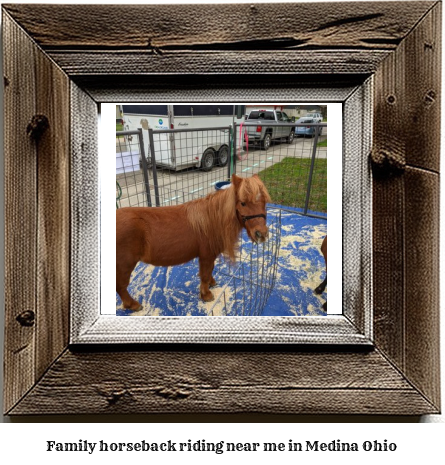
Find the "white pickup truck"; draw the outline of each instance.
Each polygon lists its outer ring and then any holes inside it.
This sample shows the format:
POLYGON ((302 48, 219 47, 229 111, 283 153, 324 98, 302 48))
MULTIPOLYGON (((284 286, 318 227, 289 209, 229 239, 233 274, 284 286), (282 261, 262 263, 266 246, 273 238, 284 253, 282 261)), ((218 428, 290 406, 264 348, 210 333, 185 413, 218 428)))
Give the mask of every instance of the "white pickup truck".
POLYGON ((314 123, 318 123, 322 122, 323 118, 321 114, 319 113, 307 113, 304 118, 312 118, 314 123))
MULTIPOLYGON (((295 128, 289 125, 285 126, 280 126, 280 124, 287 123, 292 123, 291 119, 284 112, 275 110, 267 110, 255 109, 250 111, 245 123, 256 123, 256 126, 245 125, 245 133, 247 136, 249 145, 251 144, 260 143, 263 149, 267 150, 270 146, 273 140, 285 138, 289 145, 293 141, 295 134, 295 128)), ((246 144, 244 140, 244 149, 246 149, 246 144)))

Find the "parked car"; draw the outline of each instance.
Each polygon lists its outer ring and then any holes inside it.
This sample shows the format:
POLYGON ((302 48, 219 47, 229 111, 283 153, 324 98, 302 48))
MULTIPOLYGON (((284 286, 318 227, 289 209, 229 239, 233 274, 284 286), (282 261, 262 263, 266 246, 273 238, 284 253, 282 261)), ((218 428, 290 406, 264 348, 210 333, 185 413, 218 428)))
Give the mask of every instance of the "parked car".
POLYGON ((302 117, 297 122, 298 125, 295 128, 295 136, 303 136, 303 137, 307 136, 314 137, 316 133, 317 128, 319 130, 318 134, 321 135, 323 130, 323 127, 311 126, 305 126, 305 124, 310 124, 320 122, 315 120, 314 118, 302 117))

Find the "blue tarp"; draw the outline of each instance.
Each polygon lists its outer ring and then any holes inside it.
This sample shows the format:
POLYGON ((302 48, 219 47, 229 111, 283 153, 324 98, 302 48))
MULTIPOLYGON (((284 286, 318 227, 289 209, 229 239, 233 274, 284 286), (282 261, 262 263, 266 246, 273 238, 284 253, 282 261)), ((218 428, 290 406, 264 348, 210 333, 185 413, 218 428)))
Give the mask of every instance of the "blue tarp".
MULTIPOLYGON (((327 232, 327 222, 323 219, 309 217, 288 211, 281 211, 281 243, 278 258, 277 278, 273 289, 262 312, 263 316, 281 316, 324 315, 321 305, 326 299, 326 293, 321 296, 315 295, 313 291, 325 277, 325 264, 320 248, 323 239, 327 232)), ((186 264, 165 268, 138 263, 132 275, 129 291, 132 296, 144 306, 142 310, 134 312, 123 309, 120 299, 116 294, 116 315, 121 316, 141 315, 162 316, 203 316, 224 314, 215 302, 207 303, 202 302, 199 297, 199 287, 198 260, 196 259, 186 264)), ((235 269, 221 256, 216 262, 214 275, 218 284, 212 291, 217 299, 224 292, 225 307, 230 307, 230 299, 236 294, 231 291, 230 275, 235 269)), ((241 240, 250 241, 244 232, 241 240)))

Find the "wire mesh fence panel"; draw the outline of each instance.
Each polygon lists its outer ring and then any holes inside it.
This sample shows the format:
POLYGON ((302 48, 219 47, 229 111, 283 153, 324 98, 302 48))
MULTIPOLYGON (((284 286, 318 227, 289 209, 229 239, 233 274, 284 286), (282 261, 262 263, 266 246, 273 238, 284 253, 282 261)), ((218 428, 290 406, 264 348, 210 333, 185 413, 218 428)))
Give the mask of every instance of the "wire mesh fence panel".
POLYGON ((142 130, 138 131, 122 131, 116 132, 116 208, 140 206, 151 206, 151 194, 149 180, 147 170, 144 170, 144 150, 142 134, 142 130))
POLYGON ((272 203, 285 208, 290 207, 302 213, 323 217, 327 215, 327 124, 303 123, 269 124, 265 121, 260 124, 246 123, 235 128, 236 147, 234 160, 236 174, 249 176, 253 174, 258 174, 266 186, 272 199, 272 203))
POLYGON ((248 121, 234 128, 234 172, 240 176, 258 175, 265 185, 271 198, 271 205, 281 211, 281 233, 277 275, 273 291, 268 298, 267 305, 262 314, 269 316, 283 315, 290 316, 327 314, 323 308, 325 293, 322 297, 314 292, 326 275, 326 269, 319 249, 327 232, 327 123, 314 123, 312 119, 303 119, 296 123, 273 124, 261 119, 252 123, 248 121))
POLYGON ((150 165, 152 171, 156 171, 157 182, 156 205, 163 206, 180 204, 198 198, 203 197, 214 190, 217 182, 226 181, 229 177, 230 147, 230 127, 206 129, 155 131, 150 131, 151 154, 150 165))
POLYGON ((227 316, 261 316, 266 305, 269 297, 274 288, 276 280, 281 237, 281 209, 271 209, 267 212, 269 232, 268 240, 260 244, 253 243, 245 236, 241 242, 236 263, 224 262, 217 272, 216 279, 225 283, 210 310, 210 314, 216 316, 222 315, 227 316))

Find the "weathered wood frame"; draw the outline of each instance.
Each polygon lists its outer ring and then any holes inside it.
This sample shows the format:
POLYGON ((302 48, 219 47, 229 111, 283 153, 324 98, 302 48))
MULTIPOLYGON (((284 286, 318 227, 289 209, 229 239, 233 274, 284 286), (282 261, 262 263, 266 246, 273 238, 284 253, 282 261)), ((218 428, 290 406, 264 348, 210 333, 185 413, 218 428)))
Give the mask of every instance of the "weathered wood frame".
POLYGON ((318 4, 137 6, 83 5, 3 5, 5 124, 5 229, 6 251, 5 278, 5 368, 4 411, 9 415, 64 413, 335 413, 412 414, 435 413, 440 411, 438 270, 441 2, 349 3, 318 4), (358 88, 372 78, 372 146, 370 156, 373 168, 372 262, 373 266, 372 320, 354 320, 358 333, 365 328, 371 345, 270 345, 112 345, 70 344, 70 303, 74 295, 88 297, 84 290, 100 282, 94 272, 80 280, 71 280, 73 267, 89 263, 97 250, 86 249, 84 238, 96 231, 98 199, 94 182, 77 189, 85 159, 93 169, 97 151, 96 117, 98 103, 120 101, 167 101, 244 99, 249 88, 272 90, 288 95, 289 89, 358 88), (84 225, 81 236, 72 232, 80 222, 84 225))

